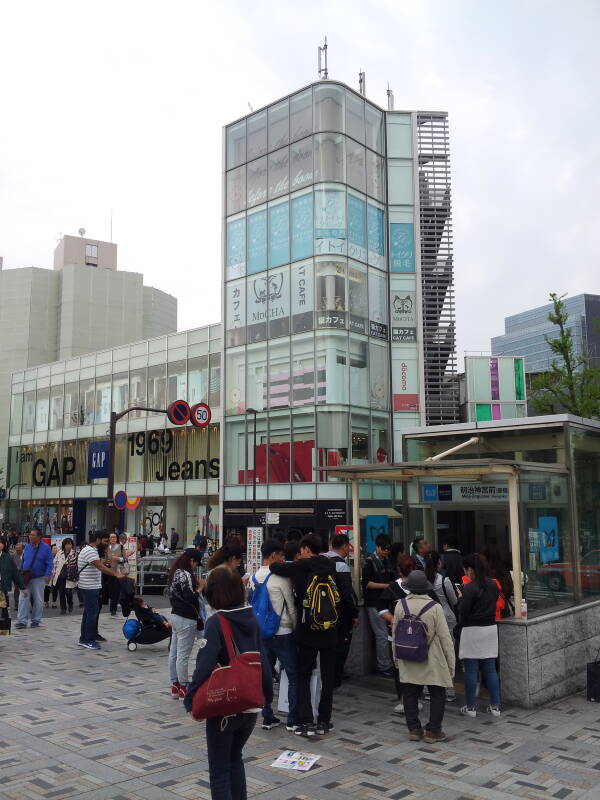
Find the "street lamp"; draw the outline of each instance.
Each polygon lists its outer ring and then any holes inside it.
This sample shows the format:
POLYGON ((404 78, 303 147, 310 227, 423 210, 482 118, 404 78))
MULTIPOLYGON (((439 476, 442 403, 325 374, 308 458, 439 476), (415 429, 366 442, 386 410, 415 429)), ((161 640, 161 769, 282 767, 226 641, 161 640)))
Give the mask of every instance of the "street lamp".
POLYGON ((6 517, 7 515, 6 523, 8 529, 10 519, 10 502, 12 489, 17 487, 26 486, 26 483, 21 482, 17 482, 10 486, 8 490, 7 496, 6 511, 6 517))
POLYGON ((253 414, 253 501, 253 526, 256 526, 257 522, 256 515, 256 456, 257 424, 257 410, 253 408, 246 408, 246 414, 253 414))

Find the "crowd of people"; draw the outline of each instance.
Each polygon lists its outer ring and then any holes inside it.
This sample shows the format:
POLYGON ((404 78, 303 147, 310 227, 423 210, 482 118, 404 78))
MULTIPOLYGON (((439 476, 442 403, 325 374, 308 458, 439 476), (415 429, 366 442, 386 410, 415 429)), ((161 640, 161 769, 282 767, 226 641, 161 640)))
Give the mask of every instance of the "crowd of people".
MULTIPOLYGON (((274 537, 262 542, 262 564, 252 576, 245 571, 242 541, 230 535, 216 551, 210 552, 209 541, 197 533, 192 546, 180 552, 171 562, 167 581, 171 612, 169 620, 136 596, 131 605, 137 617, 172 637, 167 666, 171 695, 192 712, 195 696, 230 659, 227 635, 230 630, 236 653, 259 653, 263 704, 237 714, 207 715, 207 747, 212 798, 246 797, 242 750, 260 716, 264 731, 284 725, 288 731, 309 740, 333 731, 333 693, 343 684, 353 633, 359 624, 359 604, 348 562, 351 546, 348 536, 336 533, 326 547, 320 535, 274 537), (278 708, 284 710, 284 721, 273 704, 273 681, 280 684, 278 708), (192 678, 189 664, 194 642, 200 642, 192 678)), ((463 665, 465 703, 460 711, 470 718, 477 717, 479 686, 484 685, 490 697, 485 710, 496 717, 501 715, 497 622, 512 611, 512 579, 497 549, 488 546, 482 553, 463 557, 455 540, 448 539, 439 554, 422 538, 413 541, 410 554, 386 534, 379 534, 362 566, 361 586, 367 624, 373 636, 376 673, 394 680, 398 700, 392 711, 405 717, 409 740, 436 743, 446 740, 443 723, 446 704, 455 700, 454 679, 457 662, 463 665), (425 703, 429 704, 429 719, 423 726, 421 718, 425 703)), ((0 536, 0 588, 6 595, 14 589, 18 610, 16 627, 39 626, 44 606, 44 592, 60 604, 61 613, 72 613, 75 590, 83 609, 79 645, 92 651, 101 648, 98 622, 103 600, 108 600, 110 614, 116 614, 123 580, 129 577, 127 537, 92 532, 80 552, 68 537, 55 549, 42 542, 40 530, 33 528, 24 547, 17 541, 9 553, 9 542, 0 536)))

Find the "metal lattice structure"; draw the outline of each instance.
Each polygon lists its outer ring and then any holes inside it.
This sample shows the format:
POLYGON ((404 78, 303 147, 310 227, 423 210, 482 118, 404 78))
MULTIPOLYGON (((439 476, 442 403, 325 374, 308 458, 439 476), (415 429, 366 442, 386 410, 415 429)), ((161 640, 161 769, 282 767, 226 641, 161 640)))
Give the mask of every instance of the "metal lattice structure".
POLYGON ((417 138, 419 162, 420 233, 424 361, 424 379, 426 418, 426 425, 451 424, 459 421, 459 401, 456 358, 451 206, 450 166, 448 120, 445 113, 417 113, 417 138))

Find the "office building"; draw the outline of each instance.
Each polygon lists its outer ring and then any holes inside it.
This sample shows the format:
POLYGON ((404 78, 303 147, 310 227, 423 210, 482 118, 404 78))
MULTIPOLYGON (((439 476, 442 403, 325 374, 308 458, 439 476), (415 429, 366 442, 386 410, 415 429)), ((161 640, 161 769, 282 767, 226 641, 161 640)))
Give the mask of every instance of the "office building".
MULTIPOLYGON (((458 384, 456 380, 448 121, 446 112, 386 111, 342 83, 322 80, 226 126, 224 133, 223 213, 224 229, 224 412, 225 421, 224 528, 242 531, 265 510, 280 514, 280 527, 328 532, 347 519, 347 492, 344 484, 327 480, 323 467, 341 464, 363 464, 400 458, 402 432, 413 425, 453 423, 459 420, 458 384)), ((390 486, 364 485, 363 491, 374 512, 398 517, 390 486)))
MULTIPOLYGON (((37 268, 0 269, 0 405, 8 408, 11 393, 10 376, 13 371, 62 359, 68 359, 104 348, 113 347, 177 329, 177 300, 170 295, 143 284, 143 276, 137 272, 117 271, 117 245, 84 237, 64 236, 56 246, 53 270, 37 268)), ((9 416, 5 415, 0 420, 0 467, 5 468, 9 416)), ((0 485, 10 486, 4 473, 0 485)))
MULTIPOLYGON (((548 320, 548 315, 553 309, 552 303, 543 306, 525 311, 505 318, 505 334, 491 338, 491 348, 493 356, 506 355, 516 355, 525 357, 525 369, 527 373, 536 373, 548 371, 555 357, 544 337, 556 338, 559 329, 548 320)), ((595 366, 600 366, 600 295, 582 294, 572 297, 566 297, 564 301, 569 317, 568 326, 572 331, 575 355, 587 355, 595 366)))

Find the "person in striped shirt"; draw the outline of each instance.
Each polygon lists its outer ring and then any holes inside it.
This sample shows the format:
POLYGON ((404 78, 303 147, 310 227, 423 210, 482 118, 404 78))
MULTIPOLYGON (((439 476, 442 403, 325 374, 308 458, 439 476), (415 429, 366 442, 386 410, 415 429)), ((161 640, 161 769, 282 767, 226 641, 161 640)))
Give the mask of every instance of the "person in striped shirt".
POLYGON ((102 649, 96 640, 98 620, 101 608, 102 572, 119 580, 124 579, 124 575, 106 566, 99 556, 98 545, 104 534, 93 531, 89 537, 89 543, 79 552, 77 564, 79 574, 78 585, 84 600, 84 609, 82 617, 79 646, 89 649, 97 650, 102 649))

